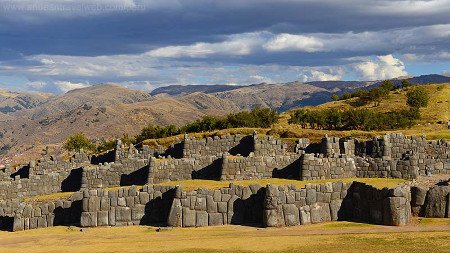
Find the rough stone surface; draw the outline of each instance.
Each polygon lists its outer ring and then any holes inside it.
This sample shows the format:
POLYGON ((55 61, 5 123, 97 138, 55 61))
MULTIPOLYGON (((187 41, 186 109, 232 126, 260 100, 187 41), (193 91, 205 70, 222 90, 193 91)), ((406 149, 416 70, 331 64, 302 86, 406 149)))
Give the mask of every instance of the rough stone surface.
POLYGON ((425 217, 443 218, 447 216, 446 215, 448 207, 447 208, 448 195, 450 191, 448 186, 435 186, 430 189, 427 194, 424 209, 424 213, 425 217))

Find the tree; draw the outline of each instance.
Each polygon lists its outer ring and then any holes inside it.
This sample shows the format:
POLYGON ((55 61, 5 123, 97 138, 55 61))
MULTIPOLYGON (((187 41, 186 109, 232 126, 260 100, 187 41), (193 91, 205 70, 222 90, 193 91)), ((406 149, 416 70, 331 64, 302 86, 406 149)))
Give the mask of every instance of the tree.
POLYGON ((83 134, 85 133, 78 133, 69 137, 65 142, 63 146, 63 148, 69 151, 73 151, 80 152, 82 149, 87 150, 93 150, 94 146, 90 140, 83 134))
POLYGON ((409 80, 405 79, 401 81, 402 88, 404 89, 408 87, 412 86, 412 84, 409 80))
POLYGON ((425 107, 428 105, 429 99, 429 95, 425 88, 423 87, 415 87, 415 88, 408 91, 406 95, 407 97, 407 104, 412 107, 415 108, 425 107))
POLYGON ((388 80, 384 80, 380 87, 380 88, 385 90, 388 91, 392 91, 396 89, 396 88, 392 81, 388 80))
POLYGON ((331 99, 334 101, 338 101, 340 99, 338 95, 334 94, 331 96, 331 99))
POLYGON ((382 100, 385 96, 385 93, 383 88, 382 90, 379 86, 379 88, 373 89, 369 91, 369 99, 370 101, 374 101, 375 105, 375 106, 379 106, 382 100))
POLYGON ((350 93, 344 93, 341 98, 341 100, 346 100, 352 98, 352 94, 350 93))
POLYGON ((289 120, 289 124, 298 124, 302 126, 302 128, 306 128, 307 127, 309 114, 307 110, 303 109, 299 109, 295 111, 294 112, 289 120))

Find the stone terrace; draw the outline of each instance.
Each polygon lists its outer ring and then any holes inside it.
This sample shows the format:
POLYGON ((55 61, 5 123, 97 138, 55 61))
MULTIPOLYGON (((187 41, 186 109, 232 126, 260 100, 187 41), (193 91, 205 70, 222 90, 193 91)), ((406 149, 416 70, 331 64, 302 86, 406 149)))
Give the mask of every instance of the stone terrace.
POLYGON ((88 157, 84 153, 76 154, 68 161, 53 157, 46 157, 17 168, 6 167, 0 173, 0 227, 9 230, 22 230, 57 225, 108 226, 162 223, 174 226, 200 226, 253 223, 268 226, 289 226, 335 220, 359 220, 376 224, 397 225, 407 224, 411 214, 429 217, 449 217, 449 186, 441 185, 430 189, 409 187, 389 190, 379 190, 356 183, 350 185, 340 184, 326 184, 297 189, 290 187, 257 186, 247 187, 234 186, 214 191, 203 189, 185 193, 180 187, 163 187, 151 185, 163 182, 194 179, 235 180, 282 178, 302 180, 375 177, 412 179, 429 174, 450 174, 450 143, 444 140, 428 141, 423 137, 406 137, 399 133, 389 134, 366 141, 325 137, 321 143, 312 143, 307 139, 299 139, 293 149, 288 149, 288 143, 270 136, 254 135, 229 135, 195 139, 188 136, 168 148, 143 146, 139 151, 132 145, 127 147, 118 140, 115 150, 96 157, 88 157), (44 203, 29 203, 24 199, 59 192, 78 192, 65 201, 48 201, 44 203), (118 190, 106 190, 107 187, 132 186, 118 190), (141 190, 131 185, 145 185, 141 190))

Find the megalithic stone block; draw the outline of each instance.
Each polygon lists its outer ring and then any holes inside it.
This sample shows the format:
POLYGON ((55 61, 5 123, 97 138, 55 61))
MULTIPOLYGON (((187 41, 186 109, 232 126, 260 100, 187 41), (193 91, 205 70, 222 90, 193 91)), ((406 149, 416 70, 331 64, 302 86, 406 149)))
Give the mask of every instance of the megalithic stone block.
POLYGON ((81 215, 80 226, 83 227, 96 227, 97 225, 97 213, 95 212, 83 212, 81 215))
POLYGON ((189 208, 183 208, 182 221, 183 227, 195 227, 196 223, 196 211, 189 208))
POLYGON ((448 199, 447 195, 448 195, 450 191, 450 187, 448 186, 435 186, 428 191, 425 203, 424 212, 425 217, 443 218, 446 216, 446 212, 448 208, 447 205, 447 199, 448 199))
POLYGON ((182 212, 183 214, 181 200, 179 199, 174 199, 170 210, 167 222, 168 226, 175 227, 181 227, 183 226, 182 219, 183 221, 182 212))
POLYGON ((293 204, 286 204, 284 205, 283 206, 283 210, 284 218, 286 226, 295 226, 300 224, 299 213, 299 211, 297 207, 293 204))
POLYGON ((15 217, 14 218, 12 230, 12 231, 16 232, 14 231, 20 231, 24 230, 24 220, 23 218, 15 217))
POLYGON ((410 205, 406 197, 389 197, 384 199, 383 212, 383 221, 384 225, 389 225, 396 226, 405 225, 409 223, 411 214, 410 211, 410 205))

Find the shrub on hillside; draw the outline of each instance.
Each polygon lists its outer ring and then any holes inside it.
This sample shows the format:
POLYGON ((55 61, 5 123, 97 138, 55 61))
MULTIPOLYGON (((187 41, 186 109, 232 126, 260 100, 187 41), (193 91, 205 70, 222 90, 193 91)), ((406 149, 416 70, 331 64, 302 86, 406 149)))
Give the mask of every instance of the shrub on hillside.
POLYGON ((78 152, 82 150, 93 150, 96 148, 95 147, 91 141, 83 134, 85 133, 78 133, 69 137, 65 142, 63 146, 63 148, 69 151, 74 151, 78 152))
POLYGON ((418 86, 408 91, 406 95, 407 97, 407 104, 412 107, 415 108, 425 107, 428 105, 429 99, 429 95, 424 87, 422 87, 418 86))
POLYGON ((179 128, 173 125, 162 127, 153 125, 149 125, 143 128, 140 133, 134 139, 134 143, 141 143, 143 140, 150 139, 162 138, 177 135, 181 133, 187 133, 202 132, 232 128, 248 127, 249 128, 269 128, 278 121, 279 116, 278 112, 268 108, 257 107, 250 111, 244 111, 230 114, 222 118, 210 116, 205 116, 197 120, 179 128))
POLYGON ((140 143, 144 140, 149 139, 162 138, 176 135, 180 133, 180 131, 176 126, 172 125, 167 126, 163 127, 157 126, 150 124, 142 129, 140 134, 139 134, 134 138, 134 142, 136 143, 140 143))
POLYGON ((334 101, 339 101, 340 99, 338 95, 336 94, 332 94, 331 99, 334 101))
POLYGON ((335 109, 315 110, 309 110, 301 109, 294 111, 289 122, 291 124, 299 124, 304 128, 309 127, 313 129, 342 130, 364 130, 368 131, 375 130, 380 130, 404 128, 411 127, 420 116, 417 109, 412 108, 408 110, 402 110, 393 112, 381 113, 366 109, 359 109, 339 110, 335 109))
POLYGON ((413 85, 411 82, 405 79, 401 81, 401 87, 404 89, 409 87, 413 85))

